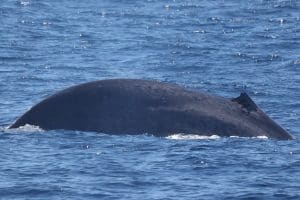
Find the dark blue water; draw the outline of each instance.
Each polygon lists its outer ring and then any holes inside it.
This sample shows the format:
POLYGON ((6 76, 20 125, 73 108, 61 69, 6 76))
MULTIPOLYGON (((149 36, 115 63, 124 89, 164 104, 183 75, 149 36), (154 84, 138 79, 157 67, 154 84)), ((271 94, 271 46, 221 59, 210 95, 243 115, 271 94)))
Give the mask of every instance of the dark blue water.
POLYGON ((248 0, 242 1, 150 0, 146 1, 104 0, 75 1, 59 0, 2 0, 0 6, 0 199, 300 199, 300 104, 300 2, 296 0, 248 0), (159 138, 145 135, 135 136, 114 136, 97 133, 62 131, 44 131, 31 127, 9 131, 5 128, 37 102, 59 90, 75 84, 101 79, 121 77, 151 79, 169 82, 227 97, 236 97, 242 91, 246 91, 264 111, 297 138, 291 141, 279 141, 255 138, 159 138))

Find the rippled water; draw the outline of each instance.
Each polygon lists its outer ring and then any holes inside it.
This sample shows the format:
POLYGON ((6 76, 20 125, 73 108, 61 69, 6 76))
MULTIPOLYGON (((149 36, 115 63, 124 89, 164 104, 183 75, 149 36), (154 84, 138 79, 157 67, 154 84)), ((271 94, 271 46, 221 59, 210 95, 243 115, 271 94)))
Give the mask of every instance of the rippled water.
POLYGON ((300 2, 296 0, 254 0, 236 1, 156 0, 140 1, 106 0, 102 1, 30 0, 7 0, 0 2, 0 173, 0 199, 7 199, 276 199, 300 199, 300 139, 300 33, 300 2), (104 134, 66 131, 42 131, 31 128, 8 131, 6 127, 33 105, 54 92, 72 85, 94 80, 120 77, 154 79, 176 83, 191 88, 227 97, 236 97, 242 91, 246 91, 266 113, 297 138, 291 141, 277 141, 260 138, 159 138, 145 135, 135 136, 113 136, 104 134))

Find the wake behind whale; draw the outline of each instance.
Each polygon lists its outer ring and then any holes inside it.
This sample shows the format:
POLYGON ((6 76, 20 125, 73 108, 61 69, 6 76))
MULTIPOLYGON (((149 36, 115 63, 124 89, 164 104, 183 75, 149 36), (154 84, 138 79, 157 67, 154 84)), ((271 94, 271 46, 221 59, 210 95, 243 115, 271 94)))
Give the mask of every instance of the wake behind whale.
POLYGON ((9 128, 17 128, 26 124, 34 125, 46 130, 60 129, 101 132, 111 134, 139 134, 146 133, 158 136, 168 136, 175 133, 194 134, 206 136, 233 136, 250 137, 265 136, 276 139, 293 139, 290 135, 263 112, 252 100, 246 93, 242 93, 239 97, 232 99, 227 99, 222 97, 214 96, 190 90, 174 84, 162 83, 157 81, 132 79, 110 79, 91 82, 71 87, 61 91, 53 95, 34 106, 14 123, 9 128))

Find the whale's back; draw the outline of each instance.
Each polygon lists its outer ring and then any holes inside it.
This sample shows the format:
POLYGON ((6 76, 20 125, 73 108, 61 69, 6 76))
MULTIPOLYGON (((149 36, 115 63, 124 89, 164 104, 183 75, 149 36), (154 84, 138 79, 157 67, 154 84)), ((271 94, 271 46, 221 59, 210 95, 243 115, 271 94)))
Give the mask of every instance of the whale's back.
MULTIPOLYGON (((280 132, 275 137, 281 138, 284 130, 269 118, 258 108, 251 111, 247 107, 249 103, 243 96, 232 101, 224 98, 193 91, 177 85, 148 80, 124 79, 113 79, 111 80, 104 80, 87 83, 65 89, 53 95, 34 106, 10 127, 14 128, 28 124, 36 125, 47 130, 60 129, 90 131, 94 131, 117 134, 135 134, 148 133, 161 136, 165 136, 174 133, 187 133, 194 134, 211 135, 215 134, 223 136, 238 135, 244 136, 271 135, 275 132, 280 132)), ((254 102, 250 106, 256 108, 254 102)))

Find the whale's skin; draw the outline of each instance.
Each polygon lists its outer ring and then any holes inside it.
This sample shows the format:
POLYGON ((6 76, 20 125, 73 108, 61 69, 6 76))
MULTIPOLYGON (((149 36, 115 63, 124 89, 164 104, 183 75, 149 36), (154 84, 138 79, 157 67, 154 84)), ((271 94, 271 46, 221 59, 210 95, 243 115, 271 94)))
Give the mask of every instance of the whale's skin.
POLYGON ((61 91, 47 98, 34 106, 9 127, 16 128, 27 124, 34 125, 46 130, 60 129, 86 131, 94 131, 109 134, 142 134, 146 133, 151 135, 164 137, 175 133, 203 135, 208 136, 212 135, 250 137, 265 136, 276 139, 293 139, 293 137, 271 119, 259 108, 255 104, 246 93, 242 93, 238 98, 232 99, 225 98, 187 89, 178 85, 151 80, 127 79, 110 79, 86 83, 71 87, 61 91))

